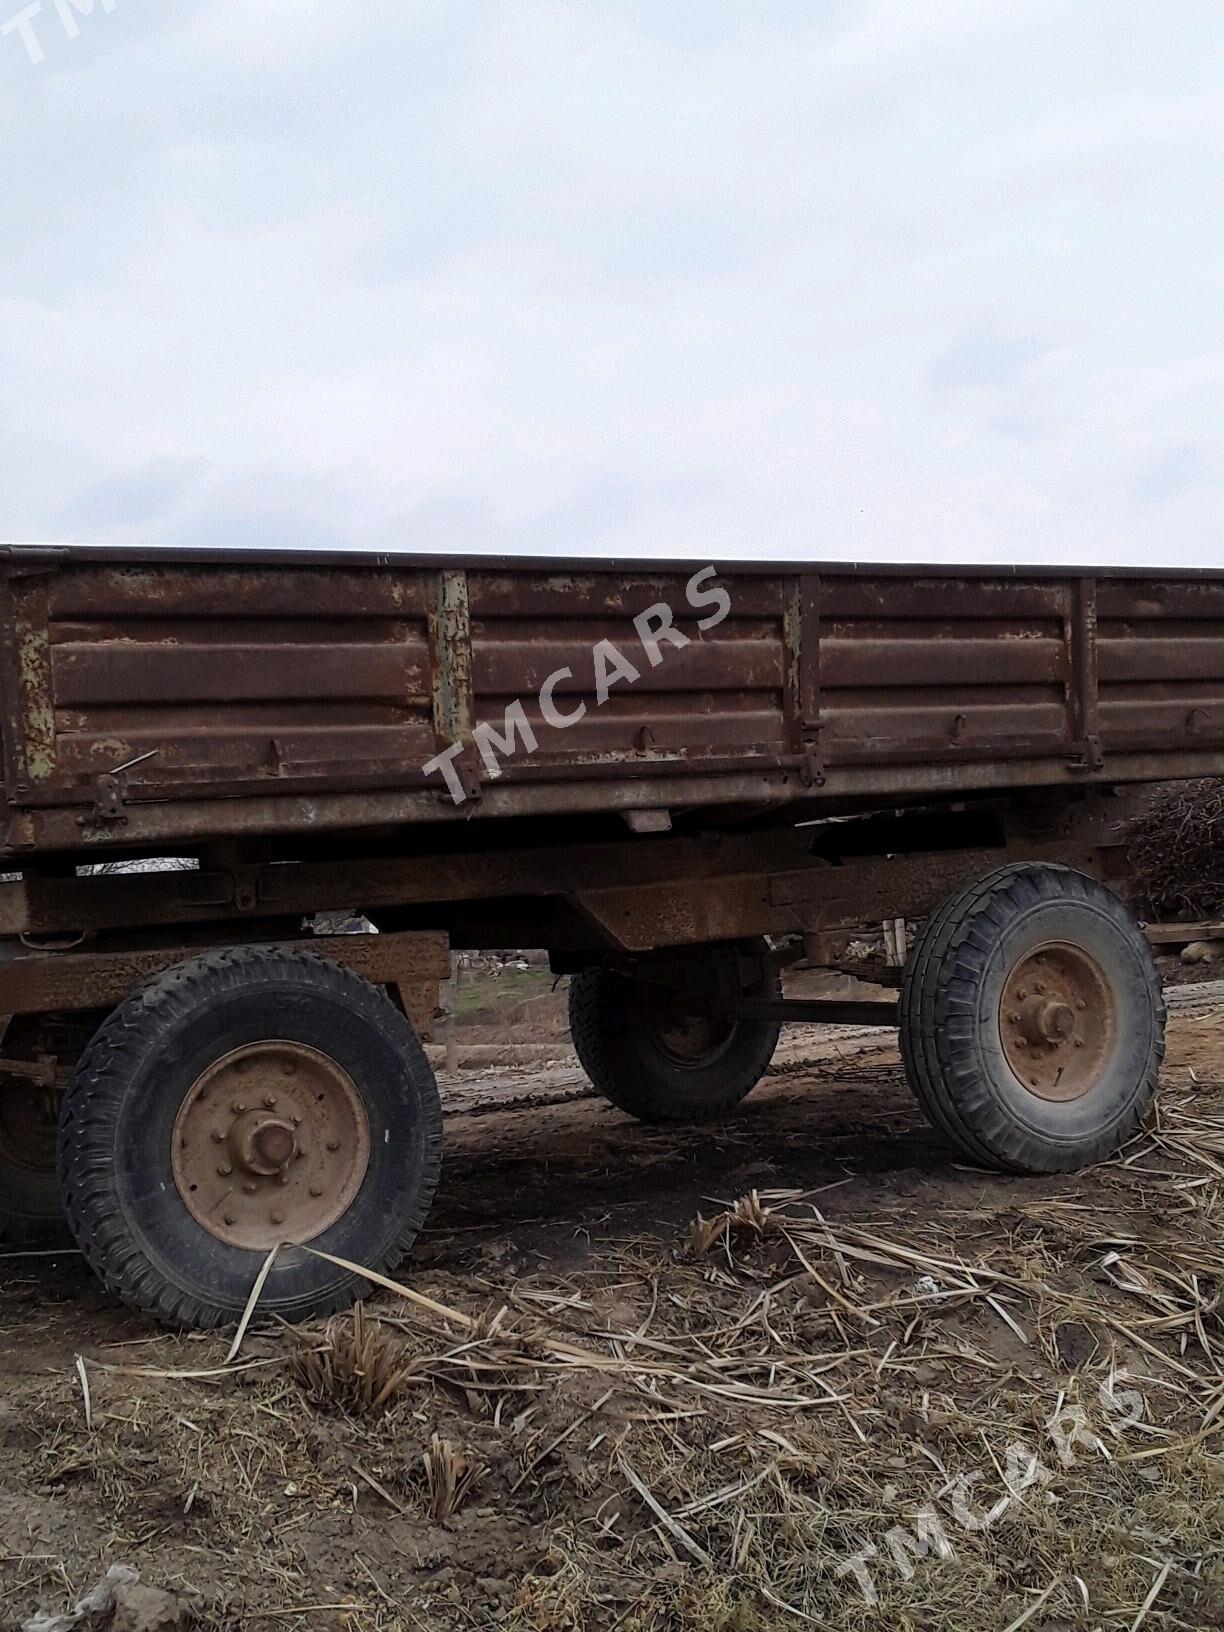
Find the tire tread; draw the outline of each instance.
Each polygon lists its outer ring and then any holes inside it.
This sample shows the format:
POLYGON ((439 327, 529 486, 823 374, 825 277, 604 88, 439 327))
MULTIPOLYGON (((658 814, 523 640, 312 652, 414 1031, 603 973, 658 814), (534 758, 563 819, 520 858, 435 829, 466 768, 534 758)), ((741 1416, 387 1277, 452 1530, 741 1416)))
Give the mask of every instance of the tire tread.
POLYGON ((1018 908, 1042 901, 1076 900, 1106 911, 1118 927, 1139 941, 1142 934, 1119 899, 1089 877, 1068 867, 1018 862, 1004 866, 953 893, 928 919, 915 942, 904 976, 900 1008, 900 1045, 909 1083, 928 1121, 974 1161, 988 1167, 1022 1173, 1070 1170, 1102 1160, 1136 1131, 1154 1094, 1163 1053, 1164 1002, 1158 973, 1143 944, 1150 1013, 1154 1018, 1157 1041, 1126 1117, 1091 1140, 1067 1147, 1020 1129, 1006 1118, 980 1074, 972 1044, 956 1037, 949 1021, 972 1008, 976 981, 994 940, 1018 908))
MULTIPOLYGON (((166 971, 131 996, 112 1013, 83 1053, 62 1108, 58 1144, 61 1198, 68 1226, 87 1263, 116 1298, 170 1326, 203 1329, 233 1324, 235 1312, 188 1292, 165 1277, 135 1241, 115 1190, 113 1159, 116 1124, 131 1075, 144 1051, 170 1022, 185 1016, 202 995, 281 977, 308 978, 315 987, 370 1014, 373 1005, 385 1006, 405 1028, 406 1065, 419 1101, 426 1153, 424 1178, 411 1208, 405 1210, 391 1246, 367 1268, 389 1275, 402 1262, 423 1225, 436 1188, 441 1162, 442 1118, 435 1080, 418 1039, 384 994, 342 966, 315 953, 262 945, 213 950, 166 971)), ((344 1282, 300 1312, 295 1318, 332 1314, 352 1303, 354 1283, 344 1282)))
MULTIPOLYGON (((657 1125, 691 1125, 715 1120, 737 1106, 759 1082, 775 1052, 780 1028, 768 1022, 746 1022, 755 1029, 745 1038, 745 1045, 736 1061, 719 1060, 709 1069, 710 1087, 699 1103, 670 1096, 662 1083, 652 1082, 644 1068, 643 1041, 627 1031, 616 1012, 625 977, 597 966, 571 977, 569 995, 569 1026, 576 1054, 591 1083, 606 1100, 635 1119, 657 1125)), ((781 995, 780 976, 771 970, 763 995, 773 998, 781 995)), ((763 951, 762 942, 751 942, 742 950, 763 951)), ((728 950, 721 946, 699 949, 717 954, 728 950)))

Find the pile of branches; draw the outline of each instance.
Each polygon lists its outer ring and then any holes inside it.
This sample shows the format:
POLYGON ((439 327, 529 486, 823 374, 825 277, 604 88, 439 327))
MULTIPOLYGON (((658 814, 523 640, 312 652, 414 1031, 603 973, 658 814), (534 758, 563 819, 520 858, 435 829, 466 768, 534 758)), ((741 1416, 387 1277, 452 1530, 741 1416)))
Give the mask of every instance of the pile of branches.
POLYGON ((1129 842, 1129 860, 1136 906, 1152 920, 1211 917, 1224 913, 1224 779, 1203 779, 1160 786, 1134 825, 1129 842))

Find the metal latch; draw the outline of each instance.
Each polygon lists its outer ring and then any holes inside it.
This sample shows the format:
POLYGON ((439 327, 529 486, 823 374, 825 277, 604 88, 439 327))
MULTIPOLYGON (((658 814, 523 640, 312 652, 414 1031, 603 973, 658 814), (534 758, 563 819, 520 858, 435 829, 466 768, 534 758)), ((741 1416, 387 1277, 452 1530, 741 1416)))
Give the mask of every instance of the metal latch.
POLYGON ((96 777, 93 785, 94 803, 90 812, 77 815, 77 825, 83 827, 99 824, 123 824, 128 819, 123 807, 124 787, 117 773, 103 773, 96 777))
POLYGON ((1099 736, 1091 735, 1086 737, 1073 754, 1070 762, 1073 769, 1094 772, 1103 770, 1105 762, 1104 750, 1099 736))
POLYGON ((457 759, 457 771, 466 799, 477 801, 481 799, 483 790, 474 755, 469 750, 457 759))
POLYGON ((822 788, 826 782, 822 756, 818 748, 810 748, 804 753, 800 769, 800 776, 804 786, 811 788, 822 788))
POLYGON ((91 822, 104 823, 125 823, 128 819, 123 807, 126 793, 125 773, 135 767, 150 760, 159 753, 161 749, 154 749, 127 761, 108 772, 99 774, 94 780, 94 805, 91 813, 77 817, 78 825, 87 827, 91 822))
POLYGON ((456 803, 481 800, 483 791, 475 751, 469 743, 462 752, 454 755, 447 776, 448 785, 438 790, 437 795, 440 800, 456 803), (453 791, 456 780, 461 791, 461 799, 456 797, 453 791))
POLYGON ((114 773, 106 773, 97 778, 95 786, 95 818, 104 821, 124 821, 123 804, 124 789, 118 775, 114 773))

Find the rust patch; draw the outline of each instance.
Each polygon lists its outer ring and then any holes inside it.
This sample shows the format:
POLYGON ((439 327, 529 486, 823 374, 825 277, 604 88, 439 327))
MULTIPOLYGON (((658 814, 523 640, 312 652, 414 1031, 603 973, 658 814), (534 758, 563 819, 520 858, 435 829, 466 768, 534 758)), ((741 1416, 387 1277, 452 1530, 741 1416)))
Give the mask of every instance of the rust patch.
POLYGON ((1027 955, 1011 970, 1001 995, 998 1024, 1004 1054, 1015 1077, 1034 1097, 1062 1103, 1083 1097, 1099 1084, 1114 1051, 1117 1029, 1115 1001, 1108 980, 1095 960, 1079 946, 1048 942, 1027 955))
POLYGON ((41 579, 21 585, 14 595, 14 638, 21 695, 21 710, 19 743, 26 777, 33 783, 50 781, 56 772, 56 731, 45 585, 41 579))
POLYGON ((470 741, 473 724, 472 677, 472 637, 467 574, 462 570, 441 572, 437 576, 436 601, 429 620, 431 666, 431 695, 436 739, 440 747, 470 741))
POLYGON ((370 1127, 358 1085, 336 1061, 315 1049, 292 1041, 270 1040, 238 1048, 213 1063, 187 1091, 172 1130, 172 1168, 178 1193, 189 1215, 209 1233, 230 1246, 265 1251, 285 1241, 302 1244, 317 1238, 348 1211, 364 1180, 370 1157, 370 1127))
MULTIPOLYGON (((11 1015, 114 1008, 145 982, 197 954, 200 947, 178 944, 149 950, 103 953, 64 952, 20 957, 0 966, 0 1011, 11 1015)), ((425 933, 318 936, 291 942, 275 942, 329 957, 375 984, 396 986, 417 1032, 427 1039, 438 1004, 439 983, 450 976, 450 963, 445 936, 425 933)))

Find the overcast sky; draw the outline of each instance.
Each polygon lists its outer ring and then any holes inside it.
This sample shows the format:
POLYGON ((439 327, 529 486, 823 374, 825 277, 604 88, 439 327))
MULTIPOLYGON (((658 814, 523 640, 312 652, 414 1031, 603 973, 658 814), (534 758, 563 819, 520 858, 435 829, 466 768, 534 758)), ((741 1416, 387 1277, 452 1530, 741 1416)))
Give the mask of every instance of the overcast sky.
POLYGON ((964 561, 1224 564, 1224 5, 1206 0, 397 0, 49 0, 17 27, 29 0, 0 0, 3 280, 0 286, 0 537, 109 543, 964 561))

